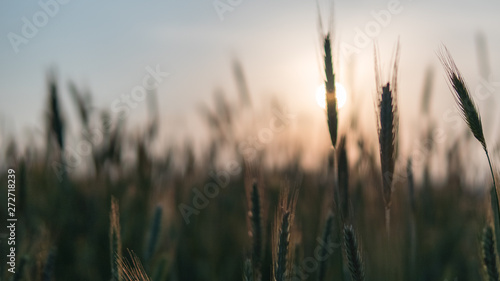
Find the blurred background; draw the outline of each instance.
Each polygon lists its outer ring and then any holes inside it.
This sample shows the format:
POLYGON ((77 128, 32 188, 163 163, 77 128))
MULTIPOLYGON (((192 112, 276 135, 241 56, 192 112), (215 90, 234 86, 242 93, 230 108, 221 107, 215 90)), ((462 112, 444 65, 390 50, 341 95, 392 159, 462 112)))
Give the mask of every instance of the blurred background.
MULTIPOLYGON (((146 73, 146 67, 159 65, 160 69, 170 74, 159 86, 157 90, 162 125, 159 131, 160 141, 182 141, 185 135, 196 136, 196 145, 200 145, 200 121, 197 117, 198 104, 210 101, 215 90, 223 89, 229 99, 235 99, 235 84, 232 78, 232 61, 237 58, 243 66, 250 91, 258 108, 267 103, 269 96, 278 97, 299 114, 313 135, 324 131, 323 113, 318 109, 315 97, 317 87, 322 84, 318 15, 315 2, 291 1, 234 1, 234 7, 227 2, 207 1, 150 1, 143 3, 128 1, 113 3, 67 1, 59 7, 26 43, 13 44, 8 36, 11 32, 21 36, 25 18, 32 22, 35 14, 43 9, 39 3, 17 2, 6 4, 1 13, 1 33, 5 35, 0 46, 2 62, 0 92, 5 99, 0 108, 2 123, 2 141, 8 135, 18 135, 27 140, 27 129, 43 127, 42 121, 46 72, 54 67, 62 84, 70 80, 80 87, 92 92, 92 105, 99 108, 110 109, 114 101, 140 83, 146 73)), ((400 82, 400 103, 403 140, 407 148, 411 139, 406 130, 413 127, 418 108, 414 105, 419 101, 426 69, 433 68, 435 77, 442 77, 435 50, 443 43, 448 46, 472 88, 480 83, 478 48, 486 48, 489 74, 498 76, 499 59, 497 52, 499 41, 496 13, 499 7, 497 2, 471 3, 464 1, 433 2, 400 0, 388 20, 379 20, 379 30, 369 23, 377 22, 376 14, 387 10, 392 1, 363 1, 356 4, 339 0, 335 4, 335 35, 337 80, 347 88, 349 101, 343 111, 356 110, 367 117, 362 122, 372 129, 374 84, 373 49, 372 38, 379 44, 383 60, 388 62, 398 37, 401 43, 400 82), (353 96, 360 98, 353 108, 353 96), (360 29, 367 37, 360 36, 360 29)), ((443 79, 435 79, 432 111, 443 121, 439 113, 456 109, 450 106, 451 96, 443 79)), ((141 124, 146 115, 146 105, 142 102, 128 117, 130 126, 141 124)), ((62 105, 68 109, 67 118, 75 119, 74 112, 69 112, 70 100, 68 93, 61 94, 62 105)), ((486 105, 496 102, 495 94, 490 100, 478 102, 482 111, 493 111, 486 105)), ((330 13, 328 4, 320 3, 325 22, 330 13)), ((75 125, 68 130, 79 131, 75 125)))
MULTIPOLYGON (((455 105, 436 53, 443 44, 449 49, 466 80, 482 116, 485 135, 495 164, 500 160, 498 101, 500 90, 500 57, 499 2, 381 0, 373 1, 320 1, 249 0, 112 2, 42 0, 38 2, 4 2, 0 11, 0 150, 1 179, 8 167, 16 167, 21 204, 19 215, 24 218, 19 229, 19 258, 25 257, 25 280, 38 280, 41 272, 58 280, 108 279, 110 275, 108 233, 110 198, 115 195, 121 205, 123 244, 136 251, 155 280, 232 280, 240 275, 248 243, 246 219, 248 187, 254 179, 262 185, 267 218, 271 224, 280 188, 285 180, 302 187, 297 209, 297 232, 302 245, 299 256, 312 252, 329 205, 327 187, 332 185, 332 154, 321 89, 324 82, 320 25, 333 32, 335 81, 345 89, 338 98, 346 102, 339 110, 339 135, 346 135, 353 204, 367 256, 368 270, 375 279, 388 273, 379 258, 386 255, 377 244, 382 237, 370 237, 373 228, 383 232, 382 213, 375 107, 376 93, 374 58, 374 44, 378 44, 383 79, 389 79, 391 60, 398 40, 400 45, 398 101, 400 119, 398 160, 395 169, 405 178, 407 160, 412 157, 417 191, 420 252, 415 253, 418 266, 433 264, 418 274, 400 269, 395 277, 411 275, 416 281, 459 277, 480 278, 476 236, 484 220, 484 188, 490 186, 489 170, 480 145, 474 143, 455 105), (188 225, 177 207, 192 200, 192 189, 212 180, 211 173, 229 169, 228 165, 238 168, 226 191, 188 225), (155 220, 161 221, 161 235, 153 251, 145 247, 155 220)), ((394 238, 400 253, 391 255, 388 260, 397 261, 404 257, 406 222, 407 179, 396 183, 396 210, 403 210, 395 218, 395 228, 402 231, 394 238)), ((338 268, 332 268, 327 276, 336 276, 338 268)))

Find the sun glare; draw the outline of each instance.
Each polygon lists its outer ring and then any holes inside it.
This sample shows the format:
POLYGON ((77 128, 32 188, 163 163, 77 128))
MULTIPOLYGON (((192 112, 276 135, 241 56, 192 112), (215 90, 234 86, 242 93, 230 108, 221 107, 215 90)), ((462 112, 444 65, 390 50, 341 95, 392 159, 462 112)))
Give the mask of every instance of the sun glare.
MULTIPOLYGON (((347 94, 345 88, 339 83, 335 83, 336 92, 337 104, 338 109, 342 108, 345 104, 347 100, 347 94)), ((326 92, 325 85, 319 85, 316 91, 316 99, 317 103, 321 108, 326 109, 326 92)))

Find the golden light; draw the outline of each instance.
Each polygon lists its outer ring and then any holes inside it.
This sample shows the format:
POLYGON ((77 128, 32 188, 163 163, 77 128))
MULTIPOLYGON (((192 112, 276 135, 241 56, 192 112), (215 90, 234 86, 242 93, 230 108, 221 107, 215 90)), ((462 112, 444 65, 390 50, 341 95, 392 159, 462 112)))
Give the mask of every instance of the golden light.
MULTIPOLYGON (((343 107, 346 103, 347 99, 347 93, 345 89, 342 84, 341 84, 337 82, 335 84, 337 103, 337 108, 339 109, 343 107)), ((323 85, 318 86, 317 90, 316 91, 316 99, 317 103, 321 108, 326 109, 326 91, 324 83, 323 85)))

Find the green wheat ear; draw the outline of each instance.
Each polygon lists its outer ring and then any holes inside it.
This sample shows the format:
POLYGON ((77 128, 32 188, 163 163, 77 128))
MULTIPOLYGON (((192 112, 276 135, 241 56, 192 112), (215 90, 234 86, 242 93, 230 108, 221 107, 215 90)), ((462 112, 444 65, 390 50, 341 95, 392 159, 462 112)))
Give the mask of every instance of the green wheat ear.
POLYGON ((275 266, 275 271, 274 273, 276 281, 285 281, 287 272, 289 249, 290 235, 291 211, 285 211, 282 216, 279 229, 277 247, 277 252, 275 266))
POLYGON ((362 281, 365 279, 363 262, 361 256, 358 246, 358 244, 354 229, 351 224, 344 226, 344 242, 345 250, 348 262, 348 264, 351 275, 353 281, 362 281))
POLYGON ((444 68, 456 102, 459 108, 461 114, 467 125, 474 136, 481 144, 486 154, 490 168, 494 186, 496 188, 494 173, 483 131, 481 119, 479 112, 471 96, 468 88, 463 77, 457 67, 447 48, 443 46, 438 55, 444 68))
POLYGON ((291 226, 294 219, 297 194, 296 189, 290 192, 288 187, 283 189, 280 195, 280 203, 275 220, 275 227, 276 227, 274 239, 273 269, 274 281, 284 281, 288 280, 288 276, 291 265, 291 255, 293 255, 290 250, 290 242, 291 226))
MULTIPOLYGON (((498 200, 498 193, 496 189, 495 175, 493 169, 492 163, 489 154, 483 131, 481 119, 479 112, 470 94, 470 92, 466 84, 451 55, 446 47, 443 45, 438 54, 440 60, 444 68, 456 102, 459 108, 460 112, 468 127, 478 141, 482 146, 487 158, 493 182, 493 185, 490 192, 491 196, 491 205, 495 229, 495 234, 498 242, 500 239, 500 208, 498 200)), ((500 248, 497 244, 497 251, 500 252, 500 248)))
POLYGON ((379 142, 382 177, 382 190, 385 207, 386 228, 388 236, 390 233, 390 212, 392 201, 392 179, 394 175, 395 166, 397 155, 397 149, 399 121, 397 106, 397 80, 399 56, 399 40, 396 45, 393 61, 393 66, 389 81, 382 83, 380 77, 381 73, 378 62, 378 50, 375 44, 374 51, 377 94, 377 127, 379 142))
POLYGON ((486 144, 483 132, 482 124, 480 116, 476 106, 472 98, 465 82, 454 61, 446 47, 443 47, 439 54, 440 59, 446 72, 449 83, 453 90, 453 94, 462 116, 476 139, 480 142, 484 150, 487 150, 486 144))
POLYGON ((492 227, 488 225, 484 229, 483 233, 482 246, 483 264, 488 277, 488 280, 493 281, 499 281, 499 274, 497 264, 497 258, 495 250, 495 244, 492 227))

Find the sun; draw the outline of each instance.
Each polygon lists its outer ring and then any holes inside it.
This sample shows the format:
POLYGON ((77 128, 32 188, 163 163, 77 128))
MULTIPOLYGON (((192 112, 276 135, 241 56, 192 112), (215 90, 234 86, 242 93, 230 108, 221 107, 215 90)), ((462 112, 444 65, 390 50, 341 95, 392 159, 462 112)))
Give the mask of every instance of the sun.
MULTIPOLYGON (((347 99, 347 93, 345 89, 342 84, 336 82, 335 85, 336 92, 337 104, 338 109, 342 108, 346 103, 347 99)), ((317 103, 321 108, 326 109, 326 91, 324 83, 323 85, 318 86, 316 92, 316 99, 317 103)))

